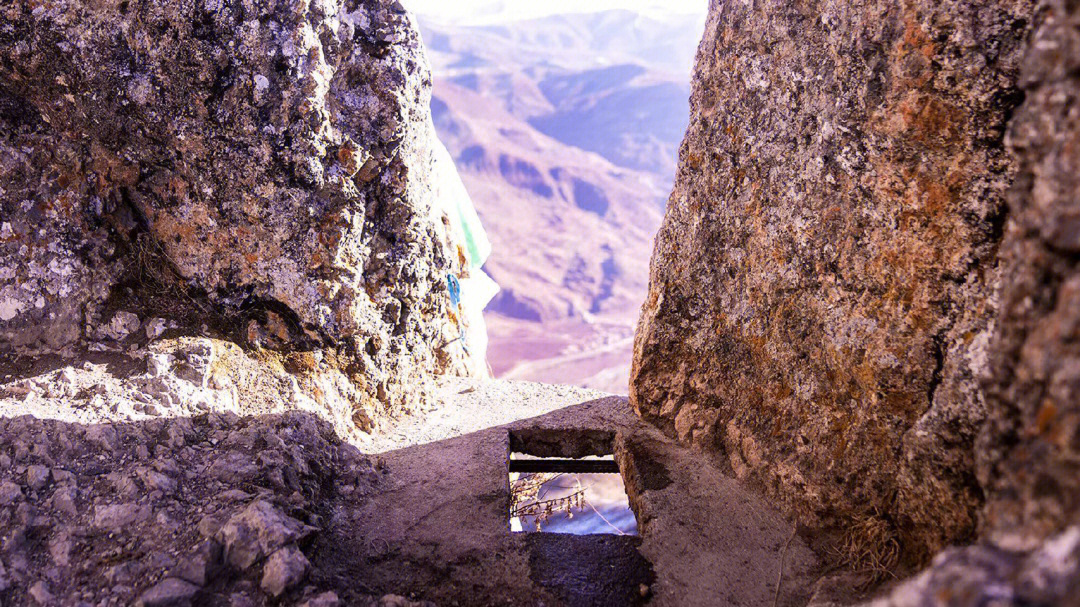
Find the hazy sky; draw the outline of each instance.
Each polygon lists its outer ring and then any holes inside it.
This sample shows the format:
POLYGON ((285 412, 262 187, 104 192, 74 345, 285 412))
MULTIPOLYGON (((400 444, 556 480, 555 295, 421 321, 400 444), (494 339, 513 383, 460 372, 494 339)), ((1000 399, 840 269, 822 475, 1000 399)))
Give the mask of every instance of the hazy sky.
POLYGON ((484 21, 529 18, 558 13, 577 13, 621 8, 637 10, 650 13, 704 13, 707 7, 708 0, 544 0, 539 2, 535 0, 402 0, 406 7, 419 14, 464 21, 484 21))

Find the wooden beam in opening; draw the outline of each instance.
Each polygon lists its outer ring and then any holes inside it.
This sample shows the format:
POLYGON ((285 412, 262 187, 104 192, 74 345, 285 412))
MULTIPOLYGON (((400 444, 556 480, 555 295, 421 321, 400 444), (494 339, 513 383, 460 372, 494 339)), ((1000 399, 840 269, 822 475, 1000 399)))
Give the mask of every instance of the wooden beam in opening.
POLYGON ((611 460, 547 459, 510 459, 509 464, 509 473, 582 473, 619 473, 617 462, 611 460))

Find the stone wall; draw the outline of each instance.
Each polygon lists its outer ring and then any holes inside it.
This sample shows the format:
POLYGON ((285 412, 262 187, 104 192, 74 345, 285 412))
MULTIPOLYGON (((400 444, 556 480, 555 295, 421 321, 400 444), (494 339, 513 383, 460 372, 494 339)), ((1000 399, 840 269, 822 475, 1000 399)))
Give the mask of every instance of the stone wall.
POLYGON ((836 530, 841 560, 878 569, 922 562, 945 546, 973 538, 983 497, 972 450, 988 413, 980 378, 987 376, 1001 280, 997 259, 1006 217, 1006 196, 1018 170, 1003 144, 1007 123, 1023 96, 1016 84, 1036 8, 1031 0, 737 2, 714 0, 698 56, 689 129, 681 150, 678 177, 652 261, 650 292, 638 327, 630 395, 636 410, 688 443, 723 451, 737 476, 752 481, 804 524, 819 530, 836 530))

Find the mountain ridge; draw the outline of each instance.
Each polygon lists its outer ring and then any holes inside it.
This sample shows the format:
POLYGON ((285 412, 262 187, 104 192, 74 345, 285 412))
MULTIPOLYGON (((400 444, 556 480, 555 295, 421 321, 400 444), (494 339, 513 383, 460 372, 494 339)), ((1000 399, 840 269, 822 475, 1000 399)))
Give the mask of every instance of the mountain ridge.
POLYGON ((687 16, 660 21, 632 11, 614 10, 581 15, 562 15, 476 26, 461 26, 423 17, 419 20, 434 72, 433 115, 439 136, 450 151, 495 248, 485 268, 502 289, 485 310, 490 338, 489 360, 495 373, 513 378, 564 382, 623 393, 629 377, 630 339, 645 292, 649 254, 674 177, 677 152, 689 111, 689 75, 693 54, 703 18, 687 16))

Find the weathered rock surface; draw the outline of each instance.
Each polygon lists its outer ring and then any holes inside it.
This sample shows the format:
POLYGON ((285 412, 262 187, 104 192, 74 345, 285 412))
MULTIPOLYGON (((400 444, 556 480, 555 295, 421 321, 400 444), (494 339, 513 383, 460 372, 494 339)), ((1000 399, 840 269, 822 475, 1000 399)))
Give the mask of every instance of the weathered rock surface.
MULTIPOLYGON (((20 491, 0 506, 0 528, 5 532, 0 554, 0 598, 10 605, 33 604, 30 598, 47 590, 65 605, 85 604, 204 605, 227 604, 231 593, 242 593, 258 606, 270 598, 258 590, 260 582, 280 567, 270 552, 288 549, 286 564, 303 563, 303 553, 321 533, 332 501, 371 492, 381 478, 373 463, 339 440, 330 426, 312 414, 292 413, 283 415, 242 418, 229 414, 115 424, 86 425, 24 417, 0 419, 0 486, 16 486, 20 491), (249 533, 255 558, 235 559, 236 545, 229 526, 249 533), (49 480, 35 487, 28 472, 38 466, 49 470, 49 480)), ((273 597, 292 591, 298 600, 302 593, 295 588, 307 570, 285 569, 287 583, 271 587, 273 597)), ((357 599, 372 599, 352 591, 357 599)))
POLYGON ((1080 8, 1073 2, 1050 0, 1041 4, 1044 21, 1031 39, 1020 81, 1027 94, 1011 125, 1007 143, 1018 159, 1018 175, 1009 199, 1010 224, 1001 248, 1002 288, 999 328, 993 345, 992 377, 987 386, 989 421, 979 442, 980 476, 987 498, 983 527, 988 538, 1010 550, 1031 550, 1066 526, 1080 524, 1080 277, 1080 88, 1080 8))
POLYGON ((975 450, 986 504, 981 517, 982 542, 974 546, 947 550, 927 570, 877 601, 875 605, 895 607, 945 602, 955 605, 1077 605, 1080 600, 1080 427, 1080 349, 1076 329, 1080 316, 1080 270, 1077 266, 1080 176, 1080 76, 1080 6, 1061 0, 1044 0, 1039 7, 1039 21, 1024 58, 1020 81, 1026 96, 1010 125, 1006 143, 1018 162, 1015 183, 1009 194, 1009 221, 999 253, 1002 270, 1000 314, 991 347, 991 373, 984 385, 988 415, 975 450))
POLYGON ((396 0, 14 1, 0 6, 0 603, 7 605, 414 605, 310 570, 316 544, 339 545, 326 523, 344 503, 360 504, 382 476, 346 439, 361 440, 384 419, 423 408, 435 374, 470 374, 481 369, 484 353, 459 346, 462 310, 449 301, 447 277, 462 272, 461 238, 436 195, 452 166, 439 164, 429 110, 430 75, 415 26, 396 0))
MULTIPOLYGON (((82 336, 86 315, 94 315, 106 300, 122 269, 117 240, 128 231, 122 226, 110 226, 107 211, 116 210, 99 184, 80 173, 96 165, 93 152, 53 131, 36 112, 28 111, 23 102, 9 95, 0 84, 0 354, 16 349, 60 349, 82 336)), ((99 165, 97 170, 107 173, 108 169, 99 165)))
POLYGON ((979 605, 1048 605, 1075 606, 1080 596, 1080 528, 1071 527, 1060 535, 1051 538, 1036 550, 1026 553, 1011 552, 992 545, 982 544, 960 548, 949 548, 938 555, 927 570, 900 585, 894 590, 870 603, 871 607, 914 607, 928 605, 974 606, 979 605))
POLYGON ((954 605, 1006 604, 1011 605, 1077 605, 1080 598, 1080 487, 1077 464, 1080 459, 1080 370, 1077 332, 1080 270, 1077 265, 1080 206, 1080 106, 1076 103, 1080 90, 1080 6, 1059 0, 1040 2, 1039 22, 1026 51, 1020 81, 1026 96, 1011 123, 1006 141, 1018 164, 1015 184, 1009 194, 1009 221, 1000 250, 1002 273, 1000 314, 991 347, 991 376, 985 383, 988 418, 975 449, 986 504, 981 517, 982 542, 974 546, 950 549, 938 556, 927 570, 874 603, 879 606, 895 607, 945 602, 954 605))
POLYGON ((1017 71, 1034 8, 1032 0, 851 3, 825 0, 799 4, 779 0, 753 3, 713 2, 692 91, 692 121, 681 151, 681 167, 653 258, 650 291, 638 329, 630 394, 637 410, 686 442, 723 450, 739 478, 753 480, 801 521, 816 528, 843 527, 849 560, 876 567, 922 560, 952 542, 972 537, 982 497, 971 452, 986 412, 977 379, 984 374, 995 311, 995 257, 1012 169, 1002 141, 1010 113, 1018 102, 1017 71))
POLYGON ((401 405, 427 390, 426 376, 436 372, 470 372, 476 363, 454 341, 458 333, 446 287, 447 275, 462 271, 457 243, 434 197, 435 139, 429 111, 430 77, 416 28, 398 3, 390 0, 274 0, 267 2, 113 2, 17 0, 0 9, 0 204, 0 352, 23 353, 72 345, 80 338, 122 341, 139 328, 124 317, 99 317, 115 284, 131 285, 146 275, 171 278, 181 287, 177 300, 194 297, 251 344, 309 350, 330 345, 348 353, 348 369, 368 401, 401 405))

